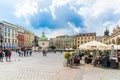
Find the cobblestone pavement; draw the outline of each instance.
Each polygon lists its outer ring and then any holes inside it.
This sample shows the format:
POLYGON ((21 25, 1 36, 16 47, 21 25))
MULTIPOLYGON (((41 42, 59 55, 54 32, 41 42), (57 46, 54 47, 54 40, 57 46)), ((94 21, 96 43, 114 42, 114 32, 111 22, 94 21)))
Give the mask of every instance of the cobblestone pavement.
POLYGON ((46 58, 45 56, 44 58, 41 53, 35 52, 37 53, 33 53, 33 56, 25 57, 18 57, 18 53, 17 55, 14 51, 12 55, 13 55, 11 62, 0 62, 0 80, 120 80, 120 70, 109 69, 94 67, 91 65, 86 65, 88 64, 78 66, 74 66, 71 68, 63 66, 64 59, 63 58, 63 54, 57 53, 58 54, 51 53, 53 54, 47 54, 46 58))

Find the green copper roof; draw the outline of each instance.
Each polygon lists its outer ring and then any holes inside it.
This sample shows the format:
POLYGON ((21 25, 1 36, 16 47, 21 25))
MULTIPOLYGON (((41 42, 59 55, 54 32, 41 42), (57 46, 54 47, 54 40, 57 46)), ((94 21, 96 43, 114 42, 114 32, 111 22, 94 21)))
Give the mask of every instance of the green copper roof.
POLYGON ((48 38, 46 37, 40 37, 40 40, 43 41, 48 40, 48 38))
POLYGON ((44 41, 49 40, 47 39, 49 38, 45 37, 45 33, 43 31, 42 33, 42 37, 40 37, 41 42, 42 41, 44 41))

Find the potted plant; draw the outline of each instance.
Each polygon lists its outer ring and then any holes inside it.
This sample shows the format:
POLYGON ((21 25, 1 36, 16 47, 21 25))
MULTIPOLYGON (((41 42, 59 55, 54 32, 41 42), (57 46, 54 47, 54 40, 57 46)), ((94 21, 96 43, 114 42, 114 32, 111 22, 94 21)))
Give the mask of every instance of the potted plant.
POLYGON ((71 56, 70 52, 66 52, 64 55, 64 57, 67 61, 66 65, 67 64, 68 67, 68 64, 71 64, 71 58, 72 54, 71 56))

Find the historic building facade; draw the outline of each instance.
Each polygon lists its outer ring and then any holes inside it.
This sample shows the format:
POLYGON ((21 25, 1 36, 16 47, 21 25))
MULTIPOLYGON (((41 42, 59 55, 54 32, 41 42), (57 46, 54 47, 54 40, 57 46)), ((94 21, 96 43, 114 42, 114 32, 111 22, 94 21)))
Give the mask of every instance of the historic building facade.
POLYGON ((18 27, 18 38, 17 36, 18 40, 18 48, 24 47, 24 28, 20 27, 18 27))
POLYGON ((73 42, 74 42, 73 46, 75 46, 77 48, 82 44, 95 40, 96 40, 96 33, 81 33, 81 34, 74 36, 73 42))
POLYGON ((32 47, 32 43, 34 39, 35 35, 33 32, 29 31, 29 40, 30 38, 29 42, 30 42, 29 46, 32 47))
POLYGON ((56 42, 55 42, 57 50, 58 49, 69 49, 73 47, 73 36, 63 35, 65 36, 57 36, 56 38, 56 42))
POLYGON ((104 35, 102 39, 101 38, 101 42, 105 43, 106 44, 113 44, 120 45, 120 26, 118 24, 115 29, 114 27, 112 34, 109 36, 109 32, 106 28, 106 32, 105 30, 104 35))
POLYGON ((33 33, 29 31, 25 30, 24 33, 24 47, 32 47, 32 43, 34 39, 34 35, 35 37, 34 33, 33 33))
POLYGON ((9 23, 5 21, 1 21, 0 24, 0 35, 2 35, 2 41, 3 39, 2 44, 2 48, 9 48, 14 49, 18 48, 18 42, 17 38, 18 34, 18 27, 16 25, 9 23))
POLYGON ((49 46, 56 46, 56 38, 51 38, 49 41, 49 46))
POLYGON ((47 50, 49 47, 49 41, 47 37, 46 37, 44 32, 42 32, 42 36, 39 38, 38 43, 38 44, 42 51, 43 50, 47 50))

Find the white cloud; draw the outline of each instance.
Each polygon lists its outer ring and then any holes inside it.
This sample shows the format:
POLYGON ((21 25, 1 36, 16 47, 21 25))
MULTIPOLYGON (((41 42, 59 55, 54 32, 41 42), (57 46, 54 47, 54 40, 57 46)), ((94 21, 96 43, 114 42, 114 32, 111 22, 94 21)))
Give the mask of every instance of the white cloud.
POLYGON ((69 22, 68 23, 69 27, 73 32, 74 33, 80 33, 80 29, 81 31, 80 27, 77 27, 73 24, 69 22))
POLYGON ((110 10, 114 10, 116 13, 120 12, 120 6, 119 8, 120 0, 114 0, 116 1, 110 0, 81 0, 80 2, 79 0, 77 4, 81 5, 85 5, 79 9, 79 13, 83 15, 84 17, 84 15, 88 15, 94 17, 98 17, 106 12, 110 10))
POLYGON ((49 10, 46 8, 42 9, 38 10, 41 12, 47 12, 49 10))
MULTIPOLYGON (((37 0, 33 1, 34 0, 27 1, 29 0, 26 0, 25 3, 20 3, 16 5, 16 10, 15 15, 18 17, 22 17, 27 18, 26 21, 29 26, 29 21, 28 17, 35 14, 36 13, 41 12, 45 12, 49 10, 50 9, 52 15, 55 20, 57 17, 56 12, 58 8, 59 10, 59 7, 64 7, 62 6, 69 5, 70 7, 70 9, 72 9, 79 14, 83 16, 84 20, 84 25, 85 23, 86 28, 84 29, 77 27, 74 25, 70 23, 68 23, 69 26, 67 30, 62 29, 54 30, 55 31, 48 29, 46 29, 46 33, 47 32, 49 37, 54 37, 58 35, 71 34, 72 32, 76 32, 77 33, 85 31, 88 32, 97 32, 97 35, 103 35, 104 31, 107 26, 108 30, 110 27, 110 34, 115 26, 116 27, 117 23, 118 24, 120 25, 120 21, 119 20, 117 21, 112 21, 114 20, 109 21, 105 20, 107 21, 102 21, 101 18, 103 18, 103 17, 106 13, 109 14, 108 12, 110 11, 113 12, 114 15, 116 15, 120 14, 120 0, 113 0, 115 1, 111 0, 52 0, 48 1, 51 2, 50 6, 47 6, 47 9, 46 7, 42 8, 38 5, 37 0)), ((40 30, 34 30, 36 34, 39 32, 40 32, 41 28, 40 30)), ((41 1, 46 3, 48 2, 46 1, 41 1)))
POLYGON ((53 18, 54 19, 56 19, 56 14, 55 16, 56 12, 55 14, 57 8, 60 7, 61 7, 67 4, 72 2, 74 0, 53 0, 51 6, 49 7, 51 11, 53 18))
MULTIPOLYGON (((120 14, 120 7, 119 3, 120 5, 120 0, 114 0, 116 1, 110 0, 80 0, 82 1, 78 1, 77 4, 78 5, 84 5, 80 7, 77 12, 78 13, 84 17, 84 22, 87 28, 86 27, 87 31, 93 31, 97 32, 97 35, 103 35, 104 31, 107 26, 108 30, 110 27, 110 33, 112 32, 112 28, 113 29, 115 25, 119 24, 119 19, 118 21, 110 20, 112 21, 106 20, 104 20, 104 17, 107 17, 104 15, 109 15, 111 18, 111 20, 113 16, 109 14, 111 13, 109 13, 110 11, 113 15, 117 15, 120 14), (87 2, 88 1, 90 2, 87 2)), ((119 17, 115 16, 114 19, 115 17, 117 18, 119 17)))
POLYGON ((15 13, 16 17, 25 17, 25 18, 30 16, 38 12, 38 6, 37 2, 34 2, 32 1, 27 0, 24 2, 16 4, 16 12, 15 13))

